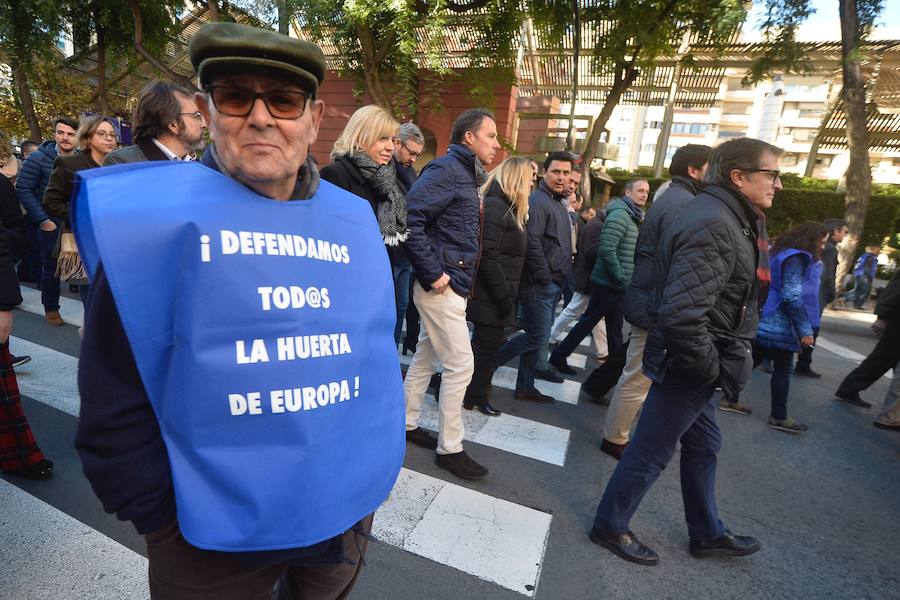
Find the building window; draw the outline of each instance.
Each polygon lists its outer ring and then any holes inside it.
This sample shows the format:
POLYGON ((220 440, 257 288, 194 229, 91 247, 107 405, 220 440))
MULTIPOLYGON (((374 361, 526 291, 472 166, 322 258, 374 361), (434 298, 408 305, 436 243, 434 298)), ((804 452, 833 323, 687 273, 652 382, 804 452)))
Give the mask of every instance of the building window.
POLYGON ((654 153, 656 152, 656 144, 644 144, 641 148, 641 152, 654 153))
POLYGON ((647 128, 650 129, 662 129, 663 125, 664 124, 660 121, 651 121, 647 122, 647 128))
POLYGON ((727 138, 741 137, 745 135, 744 132, 736 131, 720 130, 718 134, 718 138, 722 139, 727 138))
POLYGON ((629 143, 629 137, 625 135, 618 135, 616 139, 616 144, 620 146, 627 146, 629 143))
POLYGON ((677 146, 668 146, 667 149, 665 157, 666 160, 671 160, 671 159, 676 151, 677 151, 679 147, 677 146))
POLYGON ((706 133, 708 129, 708 125, 699 123, 674 123, 672 129, 672 133, 690 135, 702 135, 706 133))

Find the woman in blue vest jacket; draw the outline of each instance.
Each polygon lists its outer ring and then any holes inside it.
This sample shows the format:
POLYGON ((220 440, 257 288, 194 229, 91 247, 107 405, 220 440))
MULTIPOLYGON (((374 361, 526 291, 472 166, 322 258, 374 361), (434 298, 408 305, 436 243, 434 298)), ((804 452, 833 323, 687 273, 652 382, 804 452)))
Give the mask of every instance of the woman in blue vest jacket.
POLYGON ((828 235, 828 229, 821 223, 807 222, 781 235, 774 244, 770 261, 771 283, 768 297, 763 309, 756 340, 757 350, 764 357, 772 360, 773 368, 771 383, 772 408, 768 423, 771 428, 794 433, 805 432, 809 427, 787 416, 787 401, 795 353, 814 344, 813 330, 819 326, 820 314, 818 296, 822 266, 821 257, 828 235))

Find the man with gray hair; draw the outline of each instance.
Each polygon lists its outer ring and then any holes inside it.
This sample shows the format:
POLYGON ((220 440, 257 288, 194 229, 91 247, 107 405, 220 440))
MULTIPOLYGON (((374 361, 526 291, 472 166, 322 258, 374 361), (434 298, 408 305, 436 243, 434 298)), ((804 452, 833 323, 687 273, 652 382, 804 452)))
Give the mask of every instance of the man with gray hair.
POLYGON ((590 277, 590 298, 587 309, 579 320, 550 356, 548 362, 560 372, 572 375, 577 372, 567 364, 567 358, 599 322, 605 317, 609 352, 610 356, 624 344, 622 338, 624 293, 631 279, 634 268, 634 253, 638 236, 638 226, 644 218, 643 208, 647 202, 650 190, 648 181, 642 177, 627 181, 623 196, 612 200, 606 207, 607 216, 600 234, 597 255, 590 277))
POLYGON ((652 381, 636 431, 608 483, 598 507, 590 538, 627 561, 654 566, 659 557, 629 531, 629 522, 644 497, 681 444, 681 485, 690 541, 689 552, 694 557, 749 555, 759 550, 761 544, 752 537, 732 535, 719 519, 715 496, 716 455, 721 446, 721 433, 717 425, 714 392, 719 385, 730 398, 749 380, 752 364, 750 347, 758 326, 758 309, 765 301, 768 278, 768 250, 763 209, 771 207, 775 193, 782 188, 779 176, 780 149, 765 142, 743 137, 724 142, 712 152, 705 178, 706 187, 684 209, 660 237, 653 268, 655 285, 648 293, 647 312, 650 323, 643 359, 643 371, 652 381))
POLYGON ((422 153, 425 143, 424 136, 418 126, 411 122, 401 124, 398 134, 394 141, 394 160, 397 179, 404 191, 408 191, 417 178, 417 174, 413 165, 422 153))
MULTIPOLYGON (((390 257, 395 285, 395 298, 397 310, 397 321, 395 327, 395 341, 399 343, 402 330, 403 320, 409 312, 415 313, 415 317, 407 318, 407 341, 412 338, 411 342, 405 342, 404 347, 415 347, 415 341, 419 328, 418 313, 411 301, 413 269, 406 251, 405 246, 402 244, 396 247, 387 246, 390 257)), ((404 194, 408 193, 417 178, 417 173, 413 164, 420 156, 424 147, 424 137, 420 129, 413 122, 402 123, 397 136, 394 140, 394 150, 393 159, 397 182, 404 194)))

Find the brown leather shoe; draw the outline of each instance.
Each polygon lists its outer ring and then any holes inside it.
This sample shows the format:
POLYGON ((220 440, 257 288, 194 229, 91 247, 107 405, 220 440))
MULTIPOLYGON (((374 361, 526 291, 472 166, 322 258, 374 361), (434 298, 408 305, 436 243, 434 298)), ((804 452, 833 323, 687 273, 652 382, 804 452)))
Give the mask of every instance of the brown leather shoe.
POLYGON ((45 311, 45 317, 47 324, 51 326, 58 327, 63 326, 65 323, 58 311, 45 311))
POLYGON ((600 450, 606 454, 618 460, 620 460, 624 452, 628 445, 628 441, 624 444, 619 444, 613 443, 603 438, 600 445, 600 450))

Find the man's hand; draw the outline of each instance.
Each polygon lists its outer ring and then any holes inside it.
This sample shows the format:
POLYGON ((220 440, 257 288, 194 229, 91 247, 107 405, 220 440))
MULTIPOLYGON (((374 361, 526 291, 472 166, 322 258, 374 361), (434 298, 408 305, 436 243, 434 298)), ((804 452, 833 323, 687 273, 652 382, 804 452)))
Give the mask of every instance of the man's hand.
POLYGON ((450 280, 449 275, 443 273, 441 277, 436 281, 431 283, 431 287, 434 292, 438 294, 443 294, 449 286, 450 280))
POLYGON ((810 335, 806 335, 808 336, 803 336, 800 340, 801 345, 808 348, 814 346, 814 340, 815 342, 814 336, 810 335))
POLYGON ((885 320, 881 319, 877 319, 870 327, 874 334, 879 337, 883 334, 888 324, 885 320))
POLYGON ((4 344, 8 342, 12 327, 13 320, 12 311, 0 311, 0 344, 4 344))
POLYGON ((48 219, 39 224, 39 228, 43 231, 52 232, 57 230, 57 226, 52 220, 48 219))

